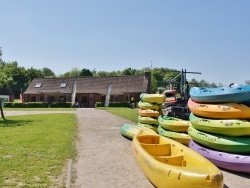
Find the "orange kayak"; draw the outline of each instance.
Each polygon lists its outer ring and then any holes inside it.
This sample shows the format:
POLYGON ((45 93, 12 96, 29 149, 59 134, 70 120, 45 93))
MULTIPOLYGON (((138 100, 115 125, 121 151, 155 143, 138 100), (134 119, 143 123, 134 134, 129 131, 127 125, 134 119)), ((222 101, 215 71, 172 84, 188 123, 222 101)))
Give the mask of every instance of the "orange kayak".
POLYGON ((242 104, 234 103, 214 104, 207 104, 197 103, 195 102, 190 98, 188 102, 188 107, 191 112, 196 115, 210 118, 229 119, 234 119, 232 118, 241 119, 249 119, 250 117, 250 107, 246 105, 242 104))
POLYGON ((150 109, 139 109, 139 115, 145 117, 158 117, 160 115, 159 111, 154 110, 150 109))

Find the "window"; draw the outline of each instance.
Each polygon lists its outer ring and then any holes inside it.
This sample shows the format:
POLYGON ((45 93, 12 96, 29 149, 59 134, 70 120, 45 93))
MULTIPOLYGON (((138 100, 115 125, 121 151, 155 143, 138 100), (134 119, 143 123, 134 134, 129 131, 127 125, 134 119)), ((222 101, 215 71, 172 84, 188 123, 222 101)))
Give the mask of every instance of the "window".
POLYGON ((65 88, 67 85, 67 83, 61 83, 60 88, 65 88))
POLYGON ((36 83, 35 88, 40 88, 42 84, 40 83, 36 83))

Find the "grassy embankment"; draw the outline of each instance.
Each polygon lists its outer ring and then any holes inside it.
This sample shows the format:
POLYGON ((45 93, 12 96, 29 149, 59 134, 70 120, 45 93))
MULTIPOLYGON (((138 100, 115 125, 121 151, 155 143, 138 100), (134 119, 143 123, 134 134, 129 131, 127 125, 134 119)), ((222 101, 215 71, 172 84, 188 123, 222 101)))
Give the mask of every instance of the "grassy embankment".
POLYGON ((74 114, 44 114, 42 115, 19 116, 7 117, 6 116, 7 122, 0 118, 0 176, 0 187, 50 187, 51 185, 55 185, 55 181, 62 172, 63 167, 65 167, 67 163, 67 159, 73 158, 76 154, 75 148, 73 144, 74 142, 76 131, 76 119, 74 114))

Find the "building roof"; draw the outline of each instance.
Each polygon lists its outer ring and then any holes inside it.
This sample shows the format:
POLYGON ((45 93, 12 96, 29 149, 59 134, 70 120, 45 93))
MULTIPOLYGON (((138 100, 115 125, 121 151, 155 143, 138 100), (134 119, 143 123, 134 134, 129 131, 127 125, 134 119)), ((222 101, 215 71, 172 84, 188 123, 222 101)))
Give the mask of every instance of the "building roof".
POLYGON ((23 93, 26 94, 45 94, 43 93, 50 94, 70 94, 72 91, 73 84, 75 79, 77 78, 35 78, 29 85, 29 86, 25 92, 23 93), (65 87, 60 86, 65 83, 65 87))
POLYGON ((76 93, 96 93, 104 95, 106 94, 107 86, 112 83, 111 95, 118 95, 130 93, 140 93, 147 92, 148 88, 148 81, 149 81, 147 76, 141 75, 143 76, 118 76, 96 77, 92 77, 70 78, 37 78, 32 81, 27 89, 24 94, 62 94, 70 94, 72 93, 74 81, 76 81, 76 93))

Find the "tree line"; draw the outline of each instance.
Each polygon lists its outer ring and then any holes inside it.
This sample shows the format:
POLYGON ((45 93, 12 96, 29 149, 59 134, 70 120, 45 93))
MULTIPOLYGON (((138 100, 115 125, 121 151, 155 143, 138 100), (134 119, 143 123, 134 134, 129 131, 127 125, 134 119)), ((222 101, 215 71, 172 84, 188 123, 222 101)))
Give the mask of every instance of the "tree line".
MULTIPOLYGON (((180 84, 181 80, 180 71, 175 69, 163 68, 164 67, 158 68, 151 68, 147 67, 139 70, 130 68, 127 68, 121 71, 110 71, 112 72, 104 71, 98 71, 94 70, 90 71, 89 69, 84 68, 82 69, 74 68, 69 71, 65 73, 60 75, 56 75, 52 70, 46 67, 41 69, 37 69, 32 67, 27 69, 23 67, 18 65, 18 62, 14 61, 15 62, 6 62, 2 60, 2 52, 0 47, 0 87, 9 88, 14 92, 16 98, 18 98, 20 93, 22 93, 26 90, 30 83, 34 78, 56 78, 77 77, 94 76, 92 77, 103 76, 114 76, 137 75, 143 75, 147 71, 151 71, 151 80, 152 92, 155 93, 162 90, 166 89, 172 79, 175 78, 175 86, 177 90, 180 88, 180 84)), ((210 83, 204 80, 199 81, 195 79, 186 80, 189 84, 190 87, 196 86, 203 87, 219 87, 224 86, 220 83, 218 84, 214 83, 210 83)), ((250 79, 245 83, 250 84, 250 79)))

